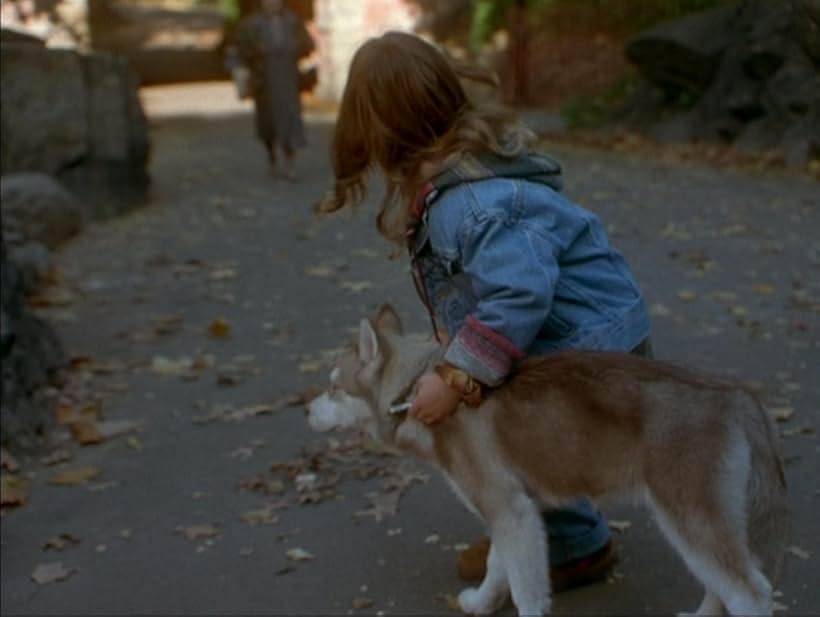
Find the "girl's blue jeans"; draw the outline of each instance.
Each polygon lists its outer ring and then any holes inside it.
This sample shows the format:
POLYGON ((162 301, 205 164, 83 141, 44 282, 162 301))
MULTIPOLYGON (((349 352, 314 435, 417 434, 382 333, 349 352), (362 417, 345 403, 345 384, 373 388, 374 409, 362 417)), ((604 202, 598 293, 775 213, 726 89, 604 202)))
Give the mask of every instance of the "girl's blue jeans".
POLYGON ((581 498, 560 510, 544 512, 543 517, 548 532, 549 548, 549 559, 551 566, 559 565, 585 557, 603 548, 610 541, 610 532, 607 521, 589 500, 581 498))

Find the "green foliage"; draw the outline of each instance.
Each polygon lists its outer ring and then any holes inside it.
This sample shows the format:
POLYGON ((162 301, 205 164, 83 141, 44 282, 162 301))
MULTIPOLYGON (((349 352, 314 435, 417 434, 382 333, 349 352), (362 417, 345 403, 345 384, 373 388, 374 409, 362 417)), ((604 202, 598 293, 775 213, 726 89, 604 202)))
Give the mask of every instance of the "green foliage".
POLYGON ((582 98, 574 98, 562 108, 561 113, 570 128, 598 128, 605 125, 609 121, 614 110, 633 93, 636 81, 635 76, 630 75, 622 78, 595 96, 582 98))
MULTIPOLYGON (((534 20, 544 27, 554 26, 558 29, 569 27, 599 28, 614 32, 633 33, 660 21, 734 2, 738 0, 524 0, 525 4, 534 20)), ((470 48, 477 53, 497 29, 503 28, 510 9, 516 4, 516 0, 473 0, 473 10, 469 38, 470 48)))

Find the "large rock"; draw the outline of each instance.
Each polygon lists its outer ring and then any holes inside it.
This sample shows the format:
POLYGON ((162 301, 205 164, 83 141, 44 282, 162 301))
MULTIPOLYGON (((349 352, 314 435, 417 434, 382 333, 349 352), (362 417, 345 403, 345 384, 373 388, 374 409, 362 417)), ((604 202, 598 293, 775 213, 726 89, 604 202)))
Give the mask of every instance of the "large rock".
POLYGON ((53 249, 79 232, 82 226, 84 216, 80 207, 69 192, 49 175, 38 173, 13 174, 0 177, 0 209, 4 231, 9 227, 13 227, 14 233, 22 235, 18 244, 34 241, 53 249))
POLYGON ((644 77, 662 96, 647 97, 645 87, 632 103, 633 112, 630 117, 650 133, 667 139, 676 135, 688 139, 732 143, 746 151, 779 149, 789 163, 801 166, 820 155, 820 2, 816 0, 745 0, 733 6, 722 7, 660 25, 636 37, 627 47, 627 55, 638 67, 644 77))
POLYGON ((2 152, 0 159, 2 173, 41 172, 54 176, 78 196, 94 218, 118 213, 144 200, 148 184, 147 164, 149 152, 148 127, 138 96, 137 78, 126 60, 113 54, 105 53, 82 54, 71 50, 55 50, 29 44, 10 43, 0 46, 0 73, 2 80, 0 91, 0 116, 2 152))
POLYGON ((681 19, 663 23, 637 35, 628 45, 626 51, 628 58, 637 65, 644 76, 651 81, 671 90, 683 89, 694 92, 703 92, 713 79, 720 57, 732 41, 726 34, 731 31, 730 23, 735 13, 734 7, 720 7, 708 11, 687 16, 681 19))
POLYGON ((0 384, 0 441, 3 446, 13 451, 31 451, 39 445, 53 423, 53 401, 48 395, 48 389, 58 370, 66 364, 65 354, 57 337, 49 325, 31 313, 25 302, 22 278, 15 263, 7 256, 5 244, 0 240, 0 276, 2 283, 0 290, 0 363, 2 380, 0 384))

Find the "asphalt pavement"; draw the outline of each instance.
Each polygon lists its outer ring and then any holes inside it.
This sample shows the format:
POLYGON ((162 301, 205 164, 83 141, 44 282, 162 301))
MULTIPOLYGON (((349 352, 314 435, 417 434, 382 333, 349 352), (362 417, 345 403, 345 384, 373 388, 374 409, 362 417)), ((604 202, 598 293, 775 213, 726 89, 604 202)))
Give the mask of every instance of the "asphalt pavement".
MULTIPOLYGON (((58 284, 44 293, 41 310, 57 327, 74 362, 50 459, 17 460, 29 483, 27 504, 2 513, 2 614, 220 614, 447 614, 462 584, 455 574, 456 552, 481 535, 481 528, 431 468, 380 454, 368 441, 352 434, 317 435, 308 429, 300 403, 324 383, 335 352, 349 341, 360 318, 385 301, 397 307, 409 329, 426 332, 426 314, 415 296, 404 257, 389 259, 390 248, 374 231, 372 198, 357 213, 316 221, 310 207, 329 186, 328 148, 333 117, 308 111, 309 148, 298 161, 296 183, 272 177, 254 135, 248 105, 234 101, 229 83, 145 89, 143 95, 152 126, 152 195, 149 205, 120 218, 93 224, 55 256, 58 284), (100 434, 91 439, 77 427, 90 425, 100 434)), ((784 172, 722 169, 563 145, 544 146, 565 165, 566 194, 603 217, 613 241, 629 259, 652 309, 654 350, 659 358, 754 383, 779 417, 794 515, 785 572, 776 600, 783 615, 820 614, 820 484, 818 480, 820 385, 820 185, 805 176, 784 172)), ((642 510, 618 504, 603 507, 613 525, 621 559, 607 582, 555 596, 555 613, 657 615, 696 609, 702 592, 642 510)))

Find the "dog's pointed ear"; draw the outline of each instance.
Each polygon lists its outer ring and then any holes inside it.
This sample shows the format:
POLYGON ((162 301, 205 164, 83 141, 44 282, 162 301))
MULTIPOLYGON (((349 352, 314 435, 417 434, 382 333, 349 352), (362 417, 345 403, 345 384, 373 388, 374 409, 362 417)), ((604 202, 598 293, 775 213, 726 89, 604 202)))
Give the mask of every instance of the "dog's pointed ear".
POLYGON ((377 331, 385 334, 389 333, 399 335, 403 333, 403 328, 401 320, 398 314, 390 304, 382 304, 379 309, 375 321, 375 327, 377 331))
POLYGON ((379 356, 379 344, 377 335, 371 323, 368 319, 362 319, 360 323, 358 349, 358 355, 363 364, 367 365, 373 362, 379 356))

